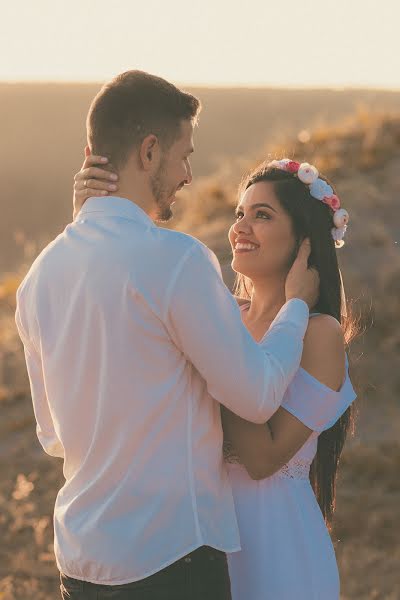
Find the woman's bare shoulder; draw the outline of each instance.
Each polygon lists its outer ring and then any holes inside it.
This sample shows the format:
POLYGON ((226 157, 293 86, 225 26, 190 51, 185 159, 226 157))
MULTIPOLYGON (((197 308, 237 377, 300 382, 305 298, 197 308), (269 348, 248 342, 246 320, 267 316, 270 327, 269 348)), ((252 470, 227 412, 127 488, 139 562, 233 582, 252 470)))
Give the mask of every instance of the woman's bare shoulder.
POLYGON ((310 319, 307 331, 304 340, 304 345, 301 366, 315 378, 335 391, 339 389, 343 381, 345 372, 345 343, 343 330, 341 325, 332 315, 321 314, 310 319))

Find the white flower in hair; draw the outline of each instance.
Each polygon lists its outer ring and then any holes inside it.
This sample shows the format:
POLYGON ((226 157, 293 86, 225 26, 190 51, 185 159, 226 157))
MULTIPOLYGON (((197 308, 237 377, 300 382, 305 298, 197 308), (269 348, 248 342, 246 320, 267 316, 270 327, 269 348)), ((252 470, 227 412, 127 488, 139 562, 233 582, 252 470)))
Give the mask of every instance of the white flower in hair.
POLYGON ((272 168, 278 168, 276 169, 286 170, 286 167, 287 165, 290 161, 290 159, 283 159, 279 160, 274 160, 269 163, 268 166, 272 168))
POLYGON ((272 160, 272 161, 268 163, 268 167, 272 168, 276 168, 281 169, 281 165, 280 161, 276 160, 272 160))
POLYGON ((315 198, 321 201, 326 197, 329 197, 333 195, 333 191, 332 187, 323 180, 318 177, 310 186, 310 194, 315 198))
POLYGON ((349 220, 349 213, 344 209, 338 209, 334 214, 333 219, 334 223, 337 228, 341 228, 348 224, 349 220))
POLYGON ((343 238, 345 234, 347 229, 347 225, 342 226, 344 227, 332 228, 331 232, 332 236, 332 237, 335 241, 335 245, 338 249, 344 246, 344 243, 343 238))
POLYGON ((308 163, 301 163, 297 173, 298 178, 305 184, 309 185, 316 181, 319 175, 319 173, 315 166, 311 165, 308 163))

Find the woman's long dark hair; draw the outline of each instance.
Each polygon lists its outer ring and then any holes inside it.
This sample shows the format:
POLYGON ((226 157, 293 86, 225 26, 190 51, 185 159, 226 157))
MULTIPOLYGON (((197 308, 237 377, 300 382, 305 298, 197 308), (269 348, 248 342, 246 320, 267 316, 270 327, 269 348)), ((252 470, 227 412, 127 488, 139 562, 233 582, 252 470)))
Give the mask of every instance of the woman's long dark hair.
MULTIPOLYGON (((346 304, 334 241, 331 235, 331 230, 334 226, 332 209, 310 195, 309 188, 294 175, 282 170, 268 167, 268 163, 263 163, 246 177, 240 187, 240 195, 253 184, 260 182, 272 182, 276 196, 282 207, 291 219, 296 242, 296 248, 291 261, 294 261, 301 243, 306 236, 310 239, 312 249, 308 265, 317 268, 320 278, 320 294, 318 303, 313 311, 331 315, 341 323, 347 346, 357 333, 357 324, 346 304)), ((318 449, 310 470, 310 480, 327 525, 330 529, 335 508, 336 484, 337 471, 340 457, 348 431, 354 427, 354 408, 352 404, 331 428, 321 433, 318 439, 318 449)), ((235 292, 238 296, 251 299, 251 281, 242 274, 237 274, 235 292)))

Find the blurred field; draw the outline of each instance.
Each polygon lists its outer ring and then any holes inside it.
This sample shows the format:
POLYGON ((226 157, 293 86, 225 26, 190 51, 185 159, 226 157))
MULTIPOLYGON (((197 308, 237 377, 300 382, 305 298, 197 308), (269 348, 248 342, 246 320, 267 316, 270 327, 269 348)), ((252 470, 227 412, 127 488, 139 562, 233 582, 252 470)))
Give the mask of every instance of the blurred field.
MULTIPOLYGON (((307 105, 308 114, 297 115, 291 131, 285 131, 278 146, 275 132, 242 149, 232 142, 232 153, 217 169, 203 163, 203 177, 183 195, 173 226, 199 237, 218 253, 226 280, 231 285, 230 254, 226 234, 232 221, 237 185, 244 171, 257 160, 276 153, 312 162, 334 181, 351 217, 346 246, 338 252, 348 297, 353 298, 356 313, 360 313, 363 332, 350 350, 351 374, 359 395, 359 416, 356 434, 348 443, 341 465, 336 519, 333 535, 341 572, 343 600, 400 600, 398 527, 400 499, 399 469, 400 465, 400 372, 398 368, 400 355, 400 235, 399 202, 400 178, 400 115, 389 114, 388 107, 381 113, 360 108, 349 117, 338 120, 339 113, 311 127, 312 107, 307 105)), ((33 416, 21 348, 13 325, 14 295, 16 287, 37 249, 29 240, 47 232, 37 229, 38 219, 17 236, 20 266, 0 278, 0 405, 3 411, 0 426, 0 523, 2 543, 0 549, 0 599, 5 600, 52 600, 58 597, 58 581, 52 553, 52 512, 55 496, 63 480, 61 461, 45 456, 36 440, 33 416)), ((70 216, 70 178, 65 163, 59 162, 57 168, 64 178, 61 186, 65 191, 66 213, 60 211, 52 222, 46 205, 41 214, 50 235, 70 216)), ((237 122, 228 120, 214 105, 214 116, 225 142, 237 122)), ((11 217, 19 223, 24 210, 29 212, 28 199, 19 189, 17 197, 21 204, 11 217)), ((204 155, 215 150, 213 139, 196 144, 204 155)), ((43 174, 31 172, 33 185, 44 193, 43 174)), ((289 111, 284 97, 280 106, 284 121, 289 111)), ((69 166, 81 159, 71 150, 69 166)), ((31 183, 21 176, 21 184, 28 190, 31 183)), ((87 101, 94 91, 87 86, 87 101)), ((198 135, 206 123, 206 111, 198 135)), ((271 100, 270 115, 276 110, 271 100)), ((58 189, 52 188, 58 201, 58 189)), ((65 139, 65 129, 58 137, 65 139)), ((246 143, 246 132, 240 133, 246 143)))
MULTIPOLYGON (((93 84, 0 84, 0 127, 2 143, 0 147, 1 183, 0 205, 3 210, 3 217, 0 221, 0 271, 18 267, 23 257, 20 245, 15 245, 15 232, 22 231, 29 240, 39 242, 55 236, 71 218, 71 201, 72 177, 82 164, 84 147, 86 142, 85 119, 90 102, 101 86, 93 84)), ((296 134, 305 126, 332 124, 363 105, 370 110, 396 111, 400 105, 400 92, 365 90, 313 90, 251 89, 222 89, 195 88, 189 89, 200 98, 204 106, 195 138, 196 152, 192 160, 195 176, 212 175, 220 165, 240 156, 254 157, 264 143, 274 143, 283 136, 296 134)))

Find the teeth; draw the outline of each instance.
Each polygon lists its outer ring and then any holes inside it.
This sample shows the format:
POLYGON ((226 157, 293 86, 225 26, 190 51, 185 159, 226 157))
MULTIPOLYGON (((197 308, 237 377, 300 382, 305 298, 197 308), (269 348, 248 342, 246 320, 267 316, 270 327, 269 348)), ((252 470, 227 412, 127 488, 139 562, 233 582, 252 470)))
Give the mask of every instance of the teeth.
POLYGON ((235 249, 238 250, 253 250, 257 249, 257 246, 249 243, 238 243, 235 245, 235 249))

